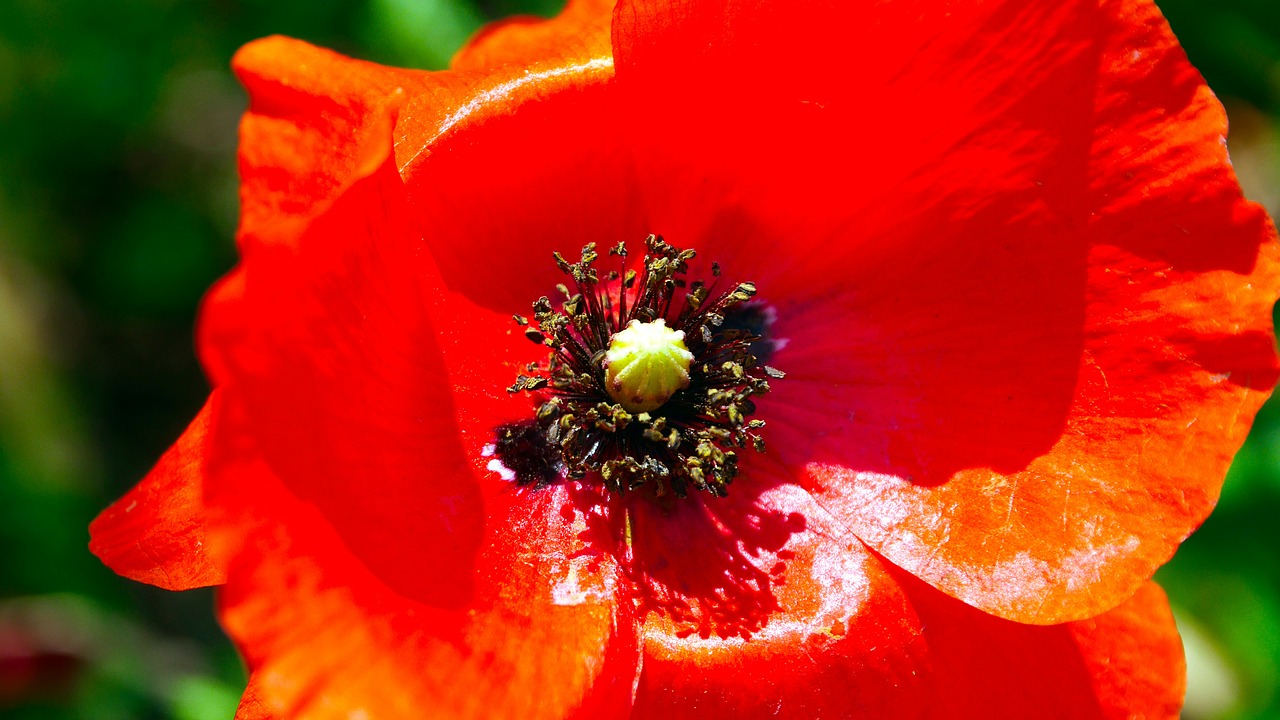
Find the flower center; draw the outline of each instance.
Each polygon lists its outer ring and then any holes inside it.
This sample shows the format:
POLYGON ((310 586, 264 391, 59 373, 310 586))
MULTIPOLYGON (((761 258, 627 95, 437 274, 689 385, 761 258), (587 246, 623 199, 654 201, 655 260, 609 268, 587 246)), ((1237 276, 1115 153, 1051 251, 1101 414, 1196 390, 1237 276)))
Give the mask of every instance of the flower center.
POLYGON ((665 320, 660 318, 652 322, 630 321, 627 327, 613 335, 604 359, 606 374, 606 386, 609 396, 631 413, 654 411, 664 404, 678 391, 690 385, 689 367, 694 357, 685 344, 683 332, 666 327, 665 320))
POLYGON ((619 492, 647 487, 658 497, 669 491, 684 497, 690 487, 723 496, 738 470, 737 448, 751 447, 763 453, 762 420, 748 418, 756 409, 751 398, 769 392, 767 378, 782 378, 784 373, 758 363, 750 348, 761 337, 747 329, 731 329, 725 319, 750 306, 756 286, 744 282, 718 292, 720 267, 712 263, 712 284, 684 279, 695 251, 676 248, 650 234, 641 273, 626 269, 627 248, 622 242, 609 252, 620 259, 620 268, 601 279, 594 265, 598 257, 593 243, 586 246, 578 263, 570 263, 555 252, 556 263, 573 281, 573 292, 566 284, 557 286, 564 299, 557 308, 546 295, 533 304, 536 327, 525 317, 514 316, 529 339, 550 348, 547 363, 532 363, 508 390, 531 392, 538 403, 537 422, 549 447, 558 451, 566 476, 577 479, 596 472, 610 490, 619 492))

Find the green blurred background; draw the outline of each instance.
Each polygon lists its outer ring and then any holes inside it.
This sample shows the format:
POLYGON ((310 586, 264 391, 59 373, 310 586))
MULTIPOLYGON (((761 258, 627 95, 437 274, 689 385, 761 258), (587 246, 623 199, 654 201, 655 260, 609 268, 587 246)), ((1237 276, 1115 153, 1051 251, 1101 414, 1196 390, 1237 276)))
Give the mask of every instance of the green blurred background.
MULTIPOLYGON (((236 122, 246 99, 227 68, 235 48, 254 38, 282 32, 370 60, 437 68, 484 19, 518 13, 553 14, 559 3, 548 0, 0 0, 0 718, 123 718, 230 719, 245 678, 238 659, 212 619, 210 591, 168 593, 117 578, 86 551, 86 525, 95 513, 140 478, 200 408, 207 389, 192 348, 192 321, 202 292, 234 263, 236 122)), ((1280 718, 1280 404, 1266 407, 1234 467, 1218 510, 1158 576, 1174 598, 1193 670, 1186 718, 1280 718)), ((1280 0, 1164 0, 1159 2, 1192 58, 1227 105, 1232 119, 1231 152, 1247 192, 1277 213, 1280 203, 1280 0)))

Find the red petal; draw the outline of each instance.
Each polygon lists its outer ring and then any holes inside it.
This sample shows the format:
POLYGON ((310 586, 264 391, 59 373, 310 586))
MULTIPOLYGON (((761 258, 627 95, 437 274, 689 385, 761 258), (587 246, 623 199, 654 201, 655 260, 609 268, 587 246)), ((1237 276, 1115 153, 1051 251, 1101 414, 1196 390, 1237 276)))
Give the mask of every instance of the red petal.
MULTIPOLYGON (((485 72, 427 72, 391 68, 356 60, 288 38, 274 37, 246 45, 232 63, 252 100, 241 126, 240 160, 242 208, 240 242, 295 242, 315 212, 344 188, 362 160, 361 149, 384 132, 379 125, 389 112, 398 109, 395 133, 398 165, 407 169, 434 153, 436 142, 460 131, 512 113, 519 105, 557 91, 598 83, 613 74, 607 44, 590 38, 601 11, 592 0, 575 4, 560 18, 528 33, 558 37, 580 31, 582 57, 545 48, 545 60, 532 62, 539 43, 524 43, 531 66, 490 68, 485 72)), ((501 59, 482 41, 472 55, 501 59)))
POLYGON ((171 590, 181 590, 219 584, 224 581, 227 559, 206 534, 208 517, 203 496, 206 473, 206 449, 217 414, 218 394, 216 390, 192 423, 146 477, 126 495, 102 512, 90 526, 90 550, 117 573, 129 578, 171 590))
MULTIPOLYGON (((596 0, 574 2, 558 19, 532 27, 495 28, 457 61, 468 68, 500 64, 480 72, 415 73, 358 62, 296 41, 276 38, 249 45, 235 63, 254 100, 242 128, 243 221, 241 241, 296 242, 312 217, 350 181, 366 145, 380 139, 379 119, 398 107, 395 137, 397 163, 402 169, 446 286, 460 295, 450 301, 476 304, 494 320, 501 318, 500 335, 486 336, 485 344, 511 346, 509 317, 563 280, 550 260, 551 250, 571 251, 587 241, 642 240, 649 230, 639 217, 626 170, 628 152, 615 129, 610 47, 598 36, 603 6, 596 0), (583 40, 572 53, 549 45, 571 35, 583 40), (499 43, 528 63, 527 67, 497 53, 499 43)), ((467 326, 474 313, 463 306, 451 315, 467 326)), ((529 354, 528 347, 518 347, 519 358, 529 354)), ((505 369, 500 383, 510 382, 505 369)))
MULTIPOLYGON (((257 72, 288 88, 305 90, 283 99, 277 113, 306 128, 348 117, 360 132, 338 132, 328 126, 306 137, 323 144, 343 145, 341 161, 324 165, 327 195, 285 189, 285 198, 307 197, 311 214, 288 226, 272 227, 274 242, 243 243, 244 262, 207 303, 200 339, 207 368, 240 409, 278 481, 224 494, 228 512, 256 519, 261 529, 245 541, 223 597, 226 626, 239 641, 255 673, 242 710, 244 715, 345 716, 362 710, 374 716, 408 716, 430 707, 432 716, 519 715, 520 717, 619 716, 630 706, 639 651, 635 624, 626 606, 615 607, 610 558, 592 559, 574 537, 581 529, 561 490, 518 491, 487 470, 479 448, 493 440, 494 425, 503 417, 528 417, 527 401, 503 391, 531 346, 512 337, 509 304, 499 313, 475 307, 442 284, 418 223, 427 213, 409 209, 378 120, 385 115, 376 102, 386 88, 374 83, 370 100, 345 91, 344 79, 361 71, 360 65, 304 48, 281 71, 257 62, 257 72)), ((484 77, 439 74, 439 82, 468 90, 421 92, 398 102, 400 147, 409 177, 425 158, 448 157, 454 137, 471 142, 469 133, 550 90, 597 83, 608 78, 610 63, 593 61, 590 67, 525 78, 520 69, 484 77)), ((461 269, 450 281, 479 275, 492 287, 486 264, 447 267, 461 269)), ((283 162, 260 164, 267 179, 283 167, 287 178, 300 174, 283 162)), ((229 468, 223 484, 233 487, 245 471, 229 468)), ((434 225, 430 237, 447 248, 449 239, 434 225)), ((310 157, 323 154, 320 147, 298 153, 310 157)), ((272 145, 273 137, 245 139, 272 145)))
POLYGON ((551 260, 553 250, 573 256, 587 241, 610 245, 624 239, 638 245, 649 232, 629 171, 630 152, 617 128, 616 94, 612 82, 612 60, 606 55, 555 66, 537 65, 527 73, 490 87, 449 119, 440 135, 425 139, 421 150, 403 168, 414 205, 428 231, 426 238, 447 287, 483 309, 509 317, 512 312, 528 312, 531 303, 565 280, 551 260))
MULTIPOLYGON (((474 410, 486 401, 473 399, 462 423, 456 418, 454 370, 441 355, 440 342, 462 342, 452 361, 458 367, 474 361, 461 337, 477 317, 445 319, 446 331, 436 332, 436 320, 451 311, 406 203, 405 192, 384 140, 383 160, 316 216, 297 243, 247 247, 242 266, 207 303, 202 338, 208 363, 278 481, 237 487, 243 469, 224 470, 220 500, 231 514, 258 521, 265 529, 248 537, 227 582, 224 619, 254 669, 253 697, 273 713, 340 715, 362 709, 374 716, 401 716, 411 707, 433 707, 440 716, 474 716, 485 703, 538 716, 560 717, 570 708, 613 713, 629 705, 638 653, 634 622, 614 608, 611 564, 582 554, 571 508, 553 491, 518 491, 486 470, 478 440, 493 441, 492 415, 474 410)), ((511 403, 499 383, 481 392, 511 403)))
POLYGON ((990 616, 942 594, 900 571, 899 577, 920 617, 933 666, 936 698, 932 717, 1028 718, 1043 717, 1070 719, 1100 718, 1178 718, 1185 686, 1185 671, 1181 643, 1166 599, 1159 587, 1149 582, 1131 599, 1097 618, 1050 627, 1022 625, 990 616))
POLYGON ((1181 709, 1186 689, 1186 666, 1182 644, 1166 595, 1157 584, 1148 581, 1133 597, 1114 609, 1095 618, 1072 623, 1068 626, 1094 679, 1094 690, 1108 717, 1177 718, 1181 709))
POLYGON ((353 60, 299 41, 274 36, 245 46, 236 55, 232 65, 251 96, 250 108, 242 119, 239 158, 241 180, 241 243, 294 242, 313 214, 345 186, 360 160, 359 153, 371 134, 381 133, 370 122, 385 116, 388 105, 398 102, 400 88, 423 94, 441 93, 439 80, 427 73, 395 69, 353 60))
POLYGON ((469 590, 470 560, 478 550, 484 518, 478 484, 471 474, 471 460, 461 443, 449 378, 431 315, 440 301, 437 277, 406 204, 404 189, 390 156, 389 136, 382 137, 382 161, 357 180, 312 222, 298 243, 248 247, 241 267, 209 298, 202 321, 201 341, 206 364, 219 386, 243 401, 250 428, 268 464, 292 491, 321 510, 357 556, 400 593, 449 606, 461 603, 469 590), (424 552, 413 566, 405 566, 401 548, 409 546, 424 552))
POLYGON ((790 342, 770 361, 790 373, 761 404, 773 446, 830 511, 885 557, 950 594, 1009 619, 1045 624, 1094 615, 1131 595, 1211 509, 1229 460, 1277 376, 1269 311, 1280 287, 1273 230, 1259 209, 1243 201, 1221 144, 1225 118, 1153 6, 1146 0, 1054 3, 839 3, 816 0, 764 6, 736 1, 655 3, 621 1, 614 22, 619 84, 639 106, 681 109, 667 121, 633 112, 640 182, 654 224, 724 261, 726 272, 756 280, 779 314, 774 333, 790 342))
POLYGON ((919 716, 928 706, 927 661, 918 637, 922 630, 905 595, 879 561, 794 486, 783 485, 760 493, 746 476, 735 483, 729 497, 698 503, 699 497, 676 501, 665 515, 647 502, 635 503, 632 530, 634 544, 629 571, 639 586, 640 609, 648 612, 644 661, 633 718, 735 718, 810 717, 870 718, 919 716))
POLYGON ((273 38, 249 45, 235 59, 236 70, 251 93, 251 107, 241 127, 242 241, 295 242, 314 212, 346 185, 360 161, 361 148, 382 131, 374 128, 391 108, 398 108, 395 138, 397 164, 403 171, 430 233, 427 238, 450 286, 509 315, 559 283, 549 257, 551 250, 612 238, 643 240, 645 229, 631 218, 623 148, 613 127, 612 58, 599 26, 608 17, 600 0, 580 0, 553 21, 496 26, 483 32, 455 61, 465 71, 428 73, 387 68, 346 58, 291 39, 273 38), (517 280, 518 291, 506 292, 510 280, 517 280), (499 292, 501 298, 487 299, 485 291, 499 292))
MULTIPOLYGON (((271 478, 257 485, 256 507, 271 509, 271 517, 260 518, 237 556, 219 598, 222 621, 248 661, 253 676, 237 717, 246 718, 455 717, 520 717, 524 718, 621 717, 629 707, 639 656, 637 626, 628 606, 615 604, 615 568, 608 557, 595 557, 577 537, 586 521, 565 488, 511 491, 490 497, 488 536, 475 566, 466 606, 454 610, 399 593, 354 552, 312 503, 296 498, 283 483, 271 478)), ((429 574, 433 549, 404 544, 398 552, 401 564, 429 574)), ((225 468, 237 476, 247 469, 242 465, 225 468)))
POLYGON ((1012 2, 935 2, 853 3, 819 0, 767 4, 737 0, 655 2, 622 0, 615 11, 614 42, 619 84, 631 104, 624 108, 647 206, 657 229, 721 261, 729 271, 750 272, 771 297, 812 297, 815 282, 824 290, 845 271, 849 254, 877 251, 895 261, 926 254, 938 244, 927 233, 964 219, 973 250, 984 249, 982 229, 1008 233, 1000 224, 1017 221, 1025 231, 1074 208, 1042 187, 1045 177, 1081 146, 1077 121, 1087 109, 1092 89, 1088 77, 1091 28, 1084 1, 1035 5, 1012 2))
POLYGON ((912 718, 916 717, 1069 718, 1176 717, 1182 698, 1184 669, 1179 639, 1164 595, 1153 583, 1116 609, 1095 619, 1051 627, 1024 625, 993 617, 947 596, 878 559, 796 487, 783 485, 755 497, 739 492, 716 504, 718 519, 750 525, 751 533, 736 526, 703 533, 688 502, 679 504, 655 535, 652 525, 659 517, 641 512, 633 525, 635 568, 656 568, 655 578, 698 602, 718 602, 728 612, 741 609, 725 571, 738 578, 752 576, 741 564, 770 579, 769 593, 778 606, 759 630, 746 636, 715 632, 725 627, 723 612, 710 633, 690 633, 677 616, 642 593, 641 609, 649 609, 644 661, 633 718, 912 718), (782 535, 768 531, 781 518, 782 535), (647 519, 650 536, 641 541, 647 519))
POLYGON ((482 28, 453 58, 451 65, 454 70, 480 70, 512 65, 531 70, 542 64, 575 64, 599 57, 609 57, 611 52, 610 31, 614 1, 610 0, 570 0, 559 15, 549 20, 531 16, 518 16, 491 23, 482 28))

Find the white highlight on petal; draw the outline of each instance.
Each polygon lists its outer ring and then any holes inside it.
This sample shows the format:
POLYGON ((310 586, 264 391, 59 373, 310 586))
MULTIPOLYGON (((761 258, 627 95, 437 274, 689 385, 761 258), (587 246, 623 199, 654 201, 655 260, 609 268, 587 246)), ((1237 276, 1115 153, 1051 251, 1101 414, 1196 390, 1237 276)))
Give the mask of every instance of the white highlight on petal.
POLYGON ((516 479, 516 473, 503 464, 501 460, 494 458, 487 463, 487 469, 498 474, 504 481, 512 481, 516 479))
POLYGON ((556 78, 580 74, 584 75, 605 70, 613 70, 613 58, 595 58, 585 63, 533 72, 526 71, 523 76, 509 80, 477 94, 466 103, 444 119, 436 133, 428 140, 405 162, 404 167, 408 167, 437 141, 455 127, 486 106, 507 100, 528 86, 535 86, 556 78))

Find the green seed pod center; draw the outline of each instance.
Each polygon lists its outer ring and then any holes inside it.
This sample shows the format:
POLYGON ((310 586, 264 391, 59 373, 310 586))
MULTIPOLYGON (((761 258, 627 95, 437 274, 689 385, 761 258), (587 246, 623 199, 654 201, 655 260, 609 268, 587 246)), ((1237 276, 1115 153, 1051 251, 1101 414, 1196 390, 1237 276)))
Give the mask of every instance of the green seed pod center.
POLYGON ((689 369, 694 357, 685 344, 683 331, 668 328, 663 318, 652 322, 630 321, 626 328, 613 335, 604 360, 607 390, 611 398, 633 413, 653 411, 662 406, 677 392, 690 384, 689 369))

